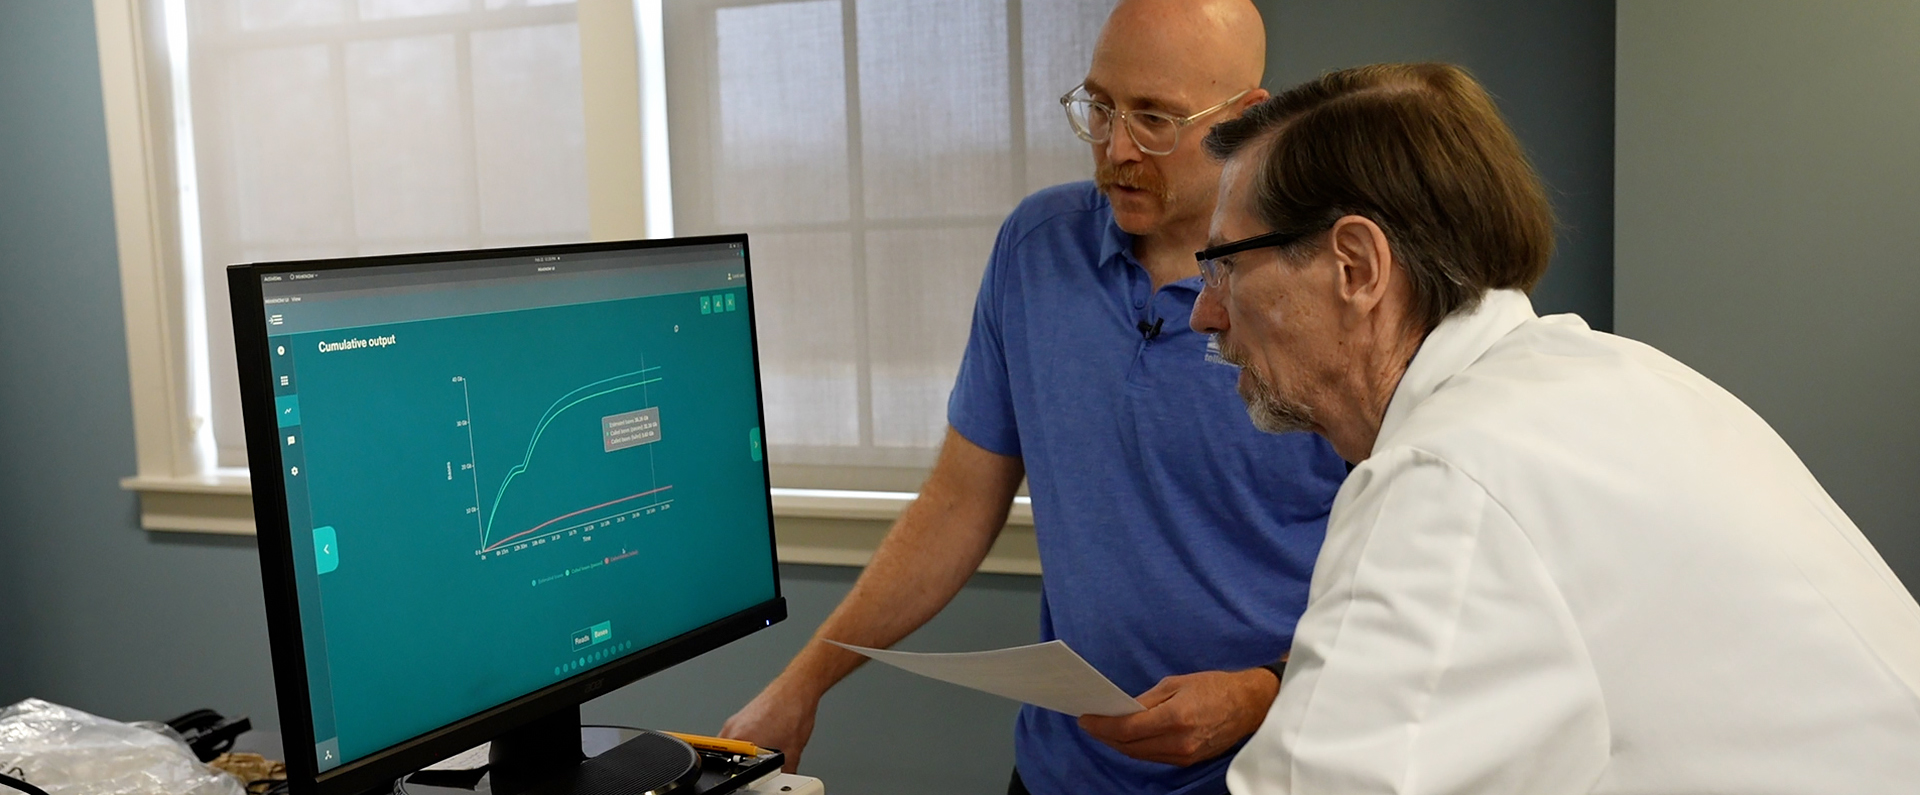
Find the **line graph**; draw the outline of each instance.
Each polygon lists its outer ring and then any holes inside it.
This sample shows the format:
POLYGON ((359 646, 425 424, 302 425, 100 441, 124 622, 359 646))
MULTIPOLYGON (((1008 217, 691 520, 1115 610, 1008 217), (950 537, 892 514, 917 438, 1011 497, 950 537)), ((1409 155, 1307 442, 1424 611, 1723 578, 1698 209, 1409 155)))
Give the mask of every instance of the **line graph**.
MULTIPOLYGON (((640 369, 608 377, 574 388, 550 403, 534 423, 521 459, 502 477, 490 503, 482 502, 476 448, 474 441, 472 394, 464 375, 452 378, 461 385, 465 418, 456 423, 466 430, 469 462, 461 467, 472 474, 474 502, 466 511, 474 516, 479 539, 478 556, 501 550, 509 545, 533 543, 553 537, 633 518, 668 507, 673 500, 657 497, 673 487, 655 482, 653 488, 564 513, 507 535, 500 526, 504 504, 516 480, 535 471, 535 454, 549 430, 567 411, 594 399, 660 382, 665 379, 654 375, 661 367, 644 367, 640 369), (651 496, 655 500, 633 509, 631 517, 620 511, 617 515, 597 516, 582 523, 553 528, 566 520, 651 496)), ((631 419, 636 415, 651 414, 653 438, 657 438, 657 409, 648 408, 605 419, 621 418, 625 423, 644 422, 647 418, 631 419)), ((642 427, 639 438, 644 438, 649 429, 642 427)), ((517 525, 526 519, 509 520, 517 525)), ((651 452, 649 448, 649 472, 651 468, 651 452)), ((640 442, 624 441, 629 446, 640 442)), ((518 512, 525 514, 524 503, 518 512)), ((607 446, 606 453, 617 448, 607 446)))
MULTIPOLYGON (((604 520, 598 517, 581 525, 564 527, 541 536, 531 536, 549 526, 578 515, 632 500, 661 493, 670 490, 673 486, 665 486, 613 500, 556 517, 527 530, 506 537, 479 550, 479 554, 487 553, 527 537, 539 538, 548 535, 556 535, 585 526, 589 526, 604 520)), ((671 502, 671 500, 657 500, 647 507, 658 507, 671 502)))

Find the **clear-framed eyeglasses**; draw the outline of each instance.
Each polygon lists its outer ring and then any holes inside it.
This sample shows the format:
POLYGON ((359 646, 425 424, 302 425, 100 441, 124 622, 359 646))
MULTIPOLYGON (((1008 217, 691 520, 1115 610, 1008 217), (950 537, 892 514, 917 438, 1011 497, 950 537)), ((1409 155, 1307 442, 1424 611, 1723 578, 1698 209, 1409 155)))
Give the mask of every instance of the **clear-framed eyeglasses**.
POLYGON ((1156 156, 1170 154, 1177 147, 1181 130, 1201 118, 1221 110, 1251 93, 1252 89, 1245 90, 1220 103, 1186 116, 1180 116, 1153 110, 1119 110, 1092 97, 1084 86, 1077 86, 1059 99, 1076 135, 1088 143, 1105 144, 1112 138, 1115 117, 1125 125, 1135 144, 1142 152, 1156 156))

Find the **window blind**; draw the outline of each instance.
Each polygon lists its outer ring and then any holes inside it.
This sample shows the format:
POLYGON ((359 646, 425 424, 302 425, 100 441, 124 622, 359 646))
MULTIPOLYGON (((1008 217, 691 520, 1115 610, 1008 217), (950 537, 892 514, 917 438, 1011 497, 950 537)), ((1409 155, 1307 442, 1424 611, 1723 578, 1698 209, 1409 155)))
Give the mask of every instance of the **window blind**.
POLYGON ((808 0, 762 3, 678 0, 666 4, 666 71, 676 227, 682 234, 747 231, 752 237, 770 459, 778 486, 908 491, 918 488, 944 434, 946 402, 968 334, 973 301, 1000 221, 1025 194, 1046 186, 1091 176, 1090 150, 1069 131, 1056 99, 1083 79, 1111 0, 808 0))

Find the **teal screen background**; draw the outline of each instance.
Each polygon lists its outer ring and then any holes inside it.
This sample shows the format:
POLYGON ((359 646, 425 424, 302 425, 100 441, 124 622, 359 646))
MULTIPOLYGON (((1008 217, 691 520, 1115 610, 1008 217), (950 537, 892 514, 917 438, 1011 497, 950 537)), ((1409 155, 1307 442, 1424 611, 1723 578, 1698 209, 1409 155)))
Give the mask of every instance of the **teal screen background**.
POLYGON ((351 761, 772 599, 777 591, 759 446, 759 410, 746 288, 735 288, 325 330, 274 337, 293 360, 276 362, 276 372, 293 374, 299 426, 283 430, 282 447, 299 446, 300 474, 287 473, 290 492, 304 481, 311 527, 293 527, 303 594, 318 593, 317 607, 304 597, 317 740, 337 739, 340 762, 351 761), (608 452, 602 418, 656 408, 658 439, 608 452), (322 344, 388 336, 392 344, 322 352, 322 344), (315 528, 330 528, 336 547, 323 562, 311 545, 315 528), (712 311, 713 300, 728 295, 736 311, 712 311))

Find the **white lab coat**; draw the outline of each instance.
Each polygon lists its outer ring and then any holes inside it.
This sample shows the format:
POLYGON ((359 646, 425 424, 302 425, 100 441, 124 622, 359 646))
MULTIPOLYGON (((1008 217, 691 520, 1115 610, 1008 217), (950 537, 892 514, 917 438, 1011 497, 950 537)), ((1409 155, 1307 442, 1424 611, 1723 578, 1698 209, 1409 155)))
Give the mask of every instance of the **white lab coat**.
POLYGON ((1749 408, 1702 376, 1650 347, 1589 329, 1574 315, 1537 318, 1524 294, 1498 290, 1473 311, 1446 319, 1421 346, 1392 398, 1374 449, 1338 493, 1282 689, 1262 727, 1232 764, 1227 782, 1240 795, 1715 793, 1819 795, 1920 793, 1920 606, 1782 440, 1749 408))

